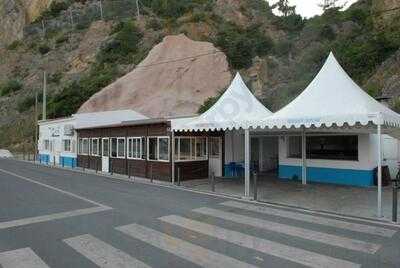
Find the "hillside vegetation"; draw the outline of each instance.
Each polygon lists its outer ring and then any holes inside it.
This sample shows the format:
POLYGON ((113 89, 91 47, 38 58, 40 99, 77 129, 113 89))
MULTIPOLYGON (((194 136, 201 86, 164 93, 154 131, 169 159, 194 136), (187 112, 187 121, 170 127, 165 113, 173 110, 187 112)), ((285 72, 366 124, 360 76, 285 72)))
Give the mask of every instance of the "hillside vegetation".
MULTIPOLYGON (((0 51, 0 147, 11 147, 16 150, 33 146, 33 116, 34 94, 41 91, 44 69, 48 75, 48 112, 50 118, 71 115, 92 95, 131 70, 146 56, 149 50, 167 35, 184 33, 193 40, 212 42, 227 55, 232 72, 241 71, 248 85, 269 109, 276 110, 289 102, 303 90, 315 75, 329 52, 333 51, 350 75, 373 96, 384 94, 392 97, 392 107, 400 110, 400 12, 396 9, 390 12, 382 12, 396 7, 380 0, 361 0, 345 11, 335 8, 327 9, 322 16, 306 19, 292 12, 279 16, 274 15, 269 4, 263 0, 141 0, 140 18, 135 17, 135 9, 129 16, 118 16, 124 9, 124 5, 134 5, 135 1, 121 1, 121 6, 110 6, 104 1, 106 15, 103 22, 100 17, 86 15, 91 19, 77 21, 71 26, 68 22, 69 10, 79 10, 81 14, 91 14, 98 2, 80 0, 55 0, 37 20, 38 24, 43 19, 60 27, 49 28, 44 35, 39 29, 26 32, 24 38, 9 45, 0 51)), ((216 100, 218 96, 211 96, 200 109, 205 110, 216 100)))

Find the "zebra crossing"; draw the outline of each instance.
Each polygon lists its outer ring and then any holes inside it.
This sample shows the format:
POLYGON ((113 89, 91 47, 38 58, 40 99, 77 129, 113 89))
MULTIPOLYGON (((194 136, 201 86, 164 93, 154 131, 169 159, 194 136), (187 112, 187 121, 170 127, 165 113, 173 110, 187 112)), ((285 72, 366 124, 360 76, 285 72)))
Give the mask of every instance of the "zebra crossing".
MULTIPOLYGON (((395 226, 386 226, 354 220, 349 220, 317 215, 290 210, 233 201, 228 201, 220 204, 217 208, 203 207, 194 209, 187 215, 167 215, 154 220, 155 228, 135 223, 115 227, 114 233, 121 235, 131 243, 142 243, 201 267, 270 267, 268 257, 277 259, 297 265, 308 267, 359 267, 363 265, 350 257, 344 258, 300 247, 284 241, 276 241, 276 237, 270 234, 282 235, 321 244, 329 248, 339 248, 347 251, 351 254, 362 254, 366 257, 374 258, 384 247, 383 242, 392 240, 400 228, 395 226), (213 243, 205 245, 195 240, 199 235, 203 241, 214 240, 235 247, 243 248, 262 255, 255 261, 244 260, 228 251, 224 252, 214 249, 213 243), (310 225, 327 227, 337 231, 337 233, 317 231, 305 227, 310 225), (193 238, 183 238, 172 231, 173 228, 184 233, 191 232, 197 235, 193 238), (286 219, 308 223, 299 227, 286 219), (280 217, 284 223, 271 220, 268 216, 280 217), (367 239, 355 239, 353 234, 361 234, 363 238, 371 236, 367 239), (244 227, 239 231, 234 229, 230 223, 244 227), (259 235, 247 232, 248 228, 256 229, 259 235), (165 225, 169 228, 159 228, 165 225), (338 230, 345 230, 344 234, 338 230)), ((135 267, 146 268, 155 266, 143 260, 142 256, 133 250, 127 251, 118 248, 118 244, 109 243, 96 237, 92 234, 80 234, 80 235, 63 239, 62 243, 99 267, 109 268, 120 267, 131 268, 135 267)), ((50 266, 32 248, 23 248, 0 253, 0 268, 49 268, 50 266)))

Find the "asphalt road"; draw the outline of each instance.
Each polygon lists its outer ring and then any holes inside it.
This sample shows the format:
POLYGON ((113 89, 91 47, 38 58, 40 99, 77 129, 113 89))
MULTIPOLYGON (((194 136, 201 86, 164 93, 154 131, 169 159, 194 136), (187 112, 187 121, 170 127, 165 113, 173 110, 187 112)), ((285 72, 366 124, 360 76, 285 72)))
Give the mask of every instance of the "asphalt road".
POLYGON ((98 176, 51 168, 12 160, 0 159, 0 264, 3 268, 26 267, 32 268, 57 267, 258 267, 400 267, 400 227, 359 219, 346 219, 341 217, 322 215, 289 208, 247 203, 236 200, 197 193, 169 187, 127 182, 98 176))

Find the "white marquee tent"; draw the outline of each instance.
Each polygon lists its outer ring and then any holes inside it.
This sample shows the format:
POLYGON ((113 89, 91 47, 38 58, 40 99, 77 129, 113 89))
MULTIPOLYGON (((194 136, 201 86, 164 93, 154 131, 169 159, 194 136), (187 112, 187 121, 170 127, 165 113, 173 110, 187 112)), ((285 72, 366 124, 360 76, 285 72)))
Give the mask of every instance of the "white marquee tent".
POLYGON ((331 52, 321 70, 307 88, 296 98, 293 101, 273 115, 258 122, 252 124, 252 128, 273 129, 301 129, 303 134, 302 143, 302 160, 303 164, 302 171, 302 175, 303 183, 306 183, 306 135, 307 131, 317 130, 350 132, 355 130, 371 133, 377 133, 378 137, 378 164, 378 206, 377 213, 379 217, 382 215, 381 207, 382 193, 382 177, 381 173, 382 167, 382 133, 386 133, 399 138, 400 115, 391 110, 371 97, 354 82, 339 64, 331 52))
POLYGON ((213 106, 207 111, 201 115, 191 120, 176 121, 176 124, 171 125, 174 131, 215 131, 219 130, 248 129, 254 120, 261 120, 272 115, 272 112, 267 109, 264 105, 259 102, 247 87, 239 73, 237 73, 231 84, 225 92, 213 106))
POLYGON ((190 120, 186 119, 173 121, 171 125, 173 131, 211 131, 241 129, 245 129, 245 185, 245 195, 247 198, 250 194, 250 134, 249 130, 252 125, 250 124, 255 120, 261 120, 272 115, 272 112, 267 109, 262 103, 260 103, 247 87, 239 73, 237 73, 231 84, 228 88, 215 104, 207 111, 201 115, 190 120))
POLYGON ((172 126, 174 131, 203 131, 245 129, 245 197, 249 196, 250 181, 249 160, 250 156, 249 147, 250 140, 249 133, 250 129, 254 131, 281 131, 302 130, 302 135, 303 150, 302 155, 303 162, 302 173, 303 183, 306 183, 306 132, 319 131, 330 131, 349 132, 362 131, 368 133, 378 133, 378 141, 378 216, 381 216, 382 182, 381 172, 382 164, 381 134, 386 133, 398 138, 400 137, 400 115, 391 110, 371 97, 354 82, 339 64, 331 52, 323 67, 311 83, 299 96, 286 106, 274 114, 267 110, 251 93, 246 87, 239 74, 235 78, 232 84, 216 104, 205 113, 192 120, 186 120, 172 126))

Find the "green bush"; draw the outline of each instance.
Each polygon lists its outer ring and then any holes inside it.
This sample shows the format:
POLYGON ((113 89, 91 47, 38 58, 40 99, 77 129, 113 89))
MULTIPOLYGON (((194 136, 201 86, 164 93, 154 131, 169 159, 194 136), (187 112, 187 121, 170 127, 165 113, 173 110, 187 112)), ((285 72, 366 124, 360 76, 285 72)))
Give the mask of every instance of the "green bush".
POLYGON ((400 113, 400 98, 396 98, 394 101, 393 105, 392 106, 393 110, 397 112, 398 113, 400 113))
POLYGON ((221 47, 226 54, 232 67, 236 69, 246 68, 252 65, 252 59, 256 56, 264 56, 273 50, 273 44, 272 40, 260 31, 260 26, 256 25, 250 27, 246 29, 242 29, 235 25, 231 24, 222 24, 217 35, 215 42, 218 47, 221 47))
POLYGON ((152 19, 146 23, 146 28, 148 29, 152 29, 156 31, 161 30, 162 28, 162 23, 158 20, 154 18, 155 19, 152 19))
POLYGON ((100 52, 97 56, 97 60, 99 64, 122 63, 128 64, 133 62, 134 54, 137 53, 139 44, 143 35, 135 25, 134 21, 129 20, 124 22, 119 23, 113 30, 115 36, 112 40, 102 47, 100 52))
POLYGON ((43 44, 38 47, 38 52, 43 55, 48 54, 46 53, 50 52, 51 48, 46 44, 43 44))
POLYGON ((15 50, 21 46, 22 46, 23 42, 22 44, 22 41, 18 40, 13 41, 10 45, 7 46, 8 51, 9 50, 15 50))
POLYGON ((13 92, 15 92, 21 90, 23 86, 21 82, 20 81, 15 79, 11 79, 1 85, 0 86, 0 96, 4 96, 8 95, 13 92))
POLYGON ((276 17, 275 24, 276 25, 281 29, 290 32, 297 32, 302 30, 305 24, 304 20, 300 15, 296 14, 290 14, 292 15, 276 17))
POLYGON ((55 42, 57 45, 61 45, 63 43, 67 42, 69 38, 68 39, 68 35, 64 33, 64 34, 59 35, 61 36, 56 37, 55 42))
POLYGON ((62 11, 68 9, 68 8, 70 4, 64 1, 53 1, 50 5, 50 7, 45 11, 42 14, 36 21, 40 21, 44 19, 47 19, 57 17, 61 12, 62 11))
POLYGON ((331 41, 335 39, 336 37, 336 35, 334 31, 330 25, 324 25, 320 31, 320 33, 319 34, 322 39, 330 40, 331 41))
MULTIPOLYGON (((18 112, 22 113, 23 112, 28 111, 31 107, 35 105, 35 96, 28 96, 17 104, 17 108, 18 112)), ((39 101, 39 96, 38 99, 39 101)))

